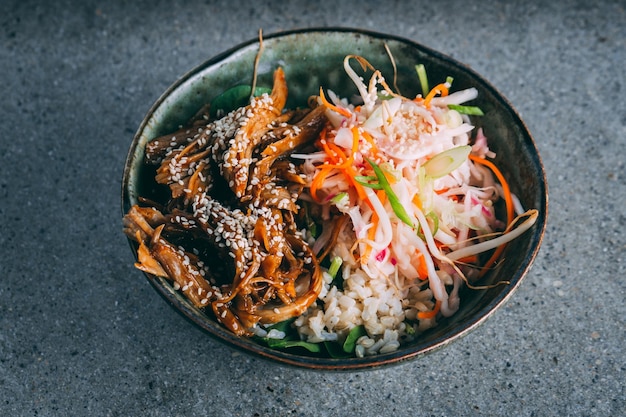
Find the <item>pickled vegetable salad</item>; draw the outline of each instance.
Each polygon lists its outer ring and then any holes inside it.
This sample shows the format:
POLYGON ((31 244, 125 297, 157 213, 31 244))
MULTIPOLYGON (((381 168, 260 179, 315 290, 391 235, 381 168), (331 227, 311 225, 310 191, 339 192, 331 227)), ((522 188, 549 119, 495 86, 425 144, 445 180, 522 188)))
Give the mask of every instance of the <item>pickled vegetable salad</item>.
MULTIPOLYGON (((480 108, 464 105, 479 95, 475 87, 451 93, 452 78, 430 89, 424 68, 417 65, 417 74, 424 94, 411 99, 394 92, 387 84, 381 74, 360 56, 347 56, 344 61, 345 70, 358 89, 360 102, 356 104, 320 88, 319 100, 327 109, 329 124, 316 143, 318 152, 293 156, 302 160, 310 192, 302 197, 309 200, 322 229, 320 234, 310 237, 314 252, 331 261, 325 287, 319 298, 328 300, 328 293, 335 291, 341 298, 343 283, 358 271, 372 281, 385 281, 390 285, 406 311, 409 293, 424 289, 428 295, 415 305, 417 313, 411 324, 408 317, 402 317, 391 326, 408 335, 432 325, 438 315, 451 316, 459 309, 459 289, 492 267, 504 244, 532 226, 537 213, 527 212, 523 222, 513 217, 523 211, 500 172, 486 159, 494 156, 481 129, 474 133, 469 115, 482 115, 480 108), (374 70, 367 85, 350 65, 353 60, 358 62, 363 70, 374 70), (507 218, 497 219, 494 204, 499 198, 504 200, 507 218), (497 249, 487 262, 477 255, 492 249, 497 249)), ((322 322, 323 327, 311 332, 313 317, 329 317, 323 305, 315 308, 295 323, 306 329, 301 337, 314 341, 345 339, 352 328, 364 325, 373 340, 382 337, 381 329, 368 329, 363 317, 356 316, 352 325, 336 327, 338 319, 322 322)), ((357 345, 357 356, 365 354, 357 345)))

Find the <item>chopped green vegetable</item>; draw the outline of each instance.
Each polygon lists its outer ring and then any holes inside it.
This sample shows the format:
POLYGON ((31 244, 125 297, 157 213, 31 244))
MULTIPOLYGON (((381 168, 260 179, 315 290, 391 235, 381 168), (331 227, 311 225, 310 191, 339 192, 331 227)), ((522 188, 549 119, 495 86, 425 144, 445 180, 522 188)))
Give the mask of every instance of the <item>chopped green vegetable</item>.
POLYGON ((453 77, 449 76, 446 79, 446 83, 451 86, 451 85, 453 82, 453 77))
POLYGON ((331 201, 340 211, 344 209, 348 210, 349 203, 350 201, 348 193, 344 192, 342 192, 332 197, 331 201))
POLYGON ((273 324, 266 329, 267 331, 276 330, 284 333, 285 335, 284 339, 280 339, 265 337, 255 337, 255 339, 267 345, 268 347, 276 349, 285 349, 298 347, 303 348, 313 353, 317 353, 321 352, 321 348, 319 344, 312 343, 300 340, 296 331, 291 325, 295 321, 295 317, 278 323, 273 324))
POLYGON ((428 218, 430 218, 433 223, 433 229, 432 233, 433 235, 437 233, 439 226, 439 218, 435 212, 434 211, 430 211, 426 216, 428 218))
POLYGON ((343 344, 339 344, 338 342, 330 341, 324 342, 324 346, 331 357, 337 359, 353 357, 355 356, 356 342, 360 337, 367 335, 364 325, 358 325, 351 329, 343 344))
POLYGON ((406 224, 414 228, 416 228, 412 220, 400 202, 397 196, 391 187, 381 168, 375 163, 371 160, 367 159, 368 162, 372 167, 380 185, 387 195, 387 197, 392 208, 397 217, 406 224))
POLYGON ((425 97, 428 93, 430 90, 427 76, 425 68, 423 64, 419 64, 415 66, 415 67, 421 87, 422 91, 422 95, 425 97))
POLYGON ((461 105, 449 104, 447 107, 452 110, 454 110, 462 114, 472 115, 477 116, 483 116, 484 114, 482 110, 479 107, 475 106, 467 106, 461 105))
MULTIPOLYGON (((431 219, 431 220, 433 224, 433 228, 431 232, 432 235, 435 235, 437 233, 439 225, 439 219, 435 212, 431 211, 429 213, 425 215, 427 218, 431 219)), ((417 234, 422 240, 426 239, 422 231, 421 223, 420 225, 419 223, 417 230, 417 234)))
POLYGON ((343 262, 343 260, 340 256, 335 256, 332 260, 328 272, 331 276, 334 280, 343 262))
POLYGON ((393 98, 393 95, 390 94, 385 91, 382 91, 377 94, 378 99, 382 101, 389 100, 393 98))
POLYGON ((272 324, 271 326, 267 327, 267 330, 275 330, 280 331, 286 334, 292 329, 291 325, 295 320, 295 318, 291 318, 277 323, 272 324))
POLYGON ((442 177, 450 173, 462 165, 462 163, 466 161, 471 150, 471 146, 466 145, 449 149, 436 155, 424 164, 423 166, 426 175, 434 179, 442 177))
POLYGON ((351 354, 355 352, 356 344, 357 340, 363 336, 367 336, 367 332, 364 325, 358 325, 351 329, 343 345, 344 352, 351 354))
MULTIPOLYGON (((210 116, 215 117, 220 112, 228 113, 233 110, 245 106, 249 103, 251 89, 251 85, 240 85, 228 89, 213 99, 210 108, 210 116)), ((271 93, 271 89, 266 87, 256 87, 255 89, 254 96, 259 96, 265 93, 271 93)))
POLYGON ((285 349, 289 348, 300 347, 305 349, 313 353, 317 353, 321 352, 321 348, 320 344, 312 343, 300 340, 277 339, 267 338, 263 338, 269 347, 275 349, 285 349))
POLYGON ((376 189, 378 190, 383 189, 381 184, 378 182, 370 182, 378 179, 377 178, 376 176, 355 176, 355 179, 359 184, 369 188, 376 189))
POLYGON ((331 200, 331 202, 336 204, 340 202, 346 197, 349 195, 345 192, 341 192, 333 197, 331 200))

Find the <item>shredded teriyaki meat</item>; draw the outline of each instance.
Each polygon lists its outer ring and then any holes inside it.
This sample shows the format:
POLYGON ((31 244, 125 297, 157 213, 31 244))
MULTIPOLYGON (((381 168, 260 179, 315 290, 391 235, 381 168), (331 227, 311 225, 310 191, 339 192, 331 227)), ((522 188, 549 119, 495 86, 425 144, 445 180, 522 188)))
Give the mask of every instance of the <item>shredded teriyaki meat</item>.
POLYGON ((247 106, 235 110, 220 119, 212 120, 206 115, 196 118, 186 127, 176 132, 153 140, 145 148, 145 163, 157 166, 155 181, 169 188, 170 198, 163 204, 142 200, 140 205, 134 205, 124 217, 124 233, 139 244, 137 268, 152 275, 165 277, 197 307, 210 309, 221 323, 236 334, 249 336, 257 323, 276 323, 302 314, 317 298, 322 288, 322 274, 317 259, 303 238, 296 223, 298 208, 297 201, 305 185, 304 179, 289 157, 296 150, 315 140, 327 122, 323 106, 304 110, 284 111, 287 95, 287 86, 282 68, 277 68, 272 93, 252 98, 247 106), (224 258, 232 261, 224 266, 224 258))

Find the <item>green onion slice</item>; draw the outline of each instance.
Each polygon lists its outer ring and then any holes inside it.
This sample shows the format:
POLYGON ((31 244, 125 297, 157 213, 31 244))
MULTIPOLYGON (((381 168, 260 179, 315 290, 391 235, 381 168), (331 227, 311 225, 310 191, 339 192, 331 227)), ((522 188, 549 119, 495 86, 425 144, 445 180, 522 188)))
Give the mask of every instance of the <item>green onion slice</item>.
MULTIPOLYGON (((433 236, 437 233, 439 226, 439 219, 434 211, 430 211, 429 213, 425 215, 426 218, 431 220, 433 224, 433 228, 431 232, 433 236)), ((421 224, 419 224, 417 230, 417 234, 422 240, 426 240, 425 236, 422 230, 421 224)))
POLYGON ((412 220, 400 202, 397 196, 392 189, 390 185, 381 168, 375 163, 371 160, 367 159, 368 163, 371 165, 378 180, 378 182, 381 187, 385 192, 392 208, 397 217, 406 224, 414 228, 416 228, 412 220))
POLYGON ((342 192, 334 196, 331 200, 331 202, 336 203, 337 203, 344 199, 348 194, 346 192, 342 192))
POLYGON ((471 150, 470 144, 449 149, 436 155, 425 163, 423 166, 426 175, 432 178, 440 178, 452 172, 462 165, 462 163, 466 161, 471 150))
POLYGON ((377 178, 376 176, 355 176, 354 178, 359 184, 364 186, 370 188, 378 190, 383 189, 382 185, 378 182, 371 182, 378 179, 377 178))
POLYGON ((303 348, 313 353, 318 353, 322 350, 320 344, 312 343, 300 340, 294 340, 276 339, 266 338, 264 339, 269 347, 275 349, 286 349, 290 348, 299 347, 303 348))
POLYGON ((427 76, 425 68, 423 64, 419 64, 415 66, 415 69, 417 73, 421 88, 423 97, 427 95, 430 90, 427 76))
POLYGON ((462 114, 477 116, 483 116, 484 114, 482 110, 479 107, 475 106, 468 106, 452 104, 449 104, 447 107, 452 110, 454 110, 462 114))
POLYGON ((328 268, 328 272, 334 280, 343 262, 342 258, 338 256, 335 256, 332 260, 329 269, 328 268))
POLYGON ((357 340, 361 337, 367 335, 367 333, 364 325, 358 325, 351 329, 343 345, 343 351, 347 353, 355 353, 356 344, 357 340))

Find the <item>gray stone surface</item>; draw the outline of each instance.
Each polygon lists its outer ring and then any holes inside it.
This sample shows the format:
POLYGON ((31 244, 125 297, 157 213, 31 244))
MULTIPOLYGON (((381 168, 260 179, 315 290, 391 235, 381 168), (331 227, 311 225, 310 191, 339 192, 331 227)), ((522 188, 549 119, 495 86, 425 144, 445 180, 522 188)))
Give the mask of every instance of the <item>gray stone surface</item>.
POLYGON ((6 0, 0 3, 0 261, 0 415, 297 416, 395 415, 400 416, 561 416, 626 415, 625 292, 626 152, 626 10, 624 1, 524 1, 495 3, 466 1, 381 1, 295 2, 141 1, 131 2, 6 0), (128 145, 147 109, 176 78, 206 59, 258 34, 313 26, 361 27, 411 38, 466 63, 490 80, 518 109, 536 139, 551 185, 549 224, 544 244, 533 268, 516 295, 484 325, 460 341, 419 360, 386 369, 340 374, 293 369, 244 355, 213 340, 171 310, 132 266, 133 259, 121 230, 120 181, 128 145))

